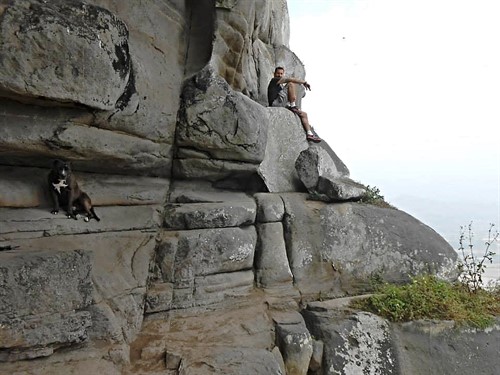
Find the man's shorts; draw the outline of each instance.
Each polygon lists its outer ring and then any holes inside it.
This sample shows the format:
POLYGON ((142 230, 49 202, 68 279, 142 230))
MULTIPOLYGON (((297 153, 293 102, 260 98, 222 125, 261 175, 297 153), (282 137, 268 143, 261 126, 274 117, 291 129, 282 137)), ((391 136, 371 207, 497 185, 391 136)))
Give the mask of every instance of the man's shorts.
POLYGON ((279 91, 278 96, 273 102, 272 105, 274 107, 286 107, 288 102, 288 84, 287 84, 282 87, 282 90, 279 91))

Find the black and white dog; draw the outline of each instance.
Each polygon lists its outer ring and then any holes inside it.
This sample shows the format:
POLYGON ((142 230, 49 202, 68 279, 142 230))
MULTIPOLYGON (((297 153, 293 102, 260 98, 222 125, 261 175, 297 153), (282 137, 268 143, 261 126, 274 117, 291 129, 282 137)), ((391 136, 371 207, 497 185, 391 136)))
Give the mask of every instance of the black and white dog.
POLYGON ((48 181, 49 189, 53 202, 53 207, 52 214, 58 214, 60 205, 66 208, 68 218, 72 218, 77 219, 77 214, 81 213, 85 213, 84 221, 88 222, 91 218, 100 221, 92 206, 90 198, 87 194, 80 189, 76 180, 72 173, 70 163, 59 160, 54 160, 52 168, 48 176, 48 181))

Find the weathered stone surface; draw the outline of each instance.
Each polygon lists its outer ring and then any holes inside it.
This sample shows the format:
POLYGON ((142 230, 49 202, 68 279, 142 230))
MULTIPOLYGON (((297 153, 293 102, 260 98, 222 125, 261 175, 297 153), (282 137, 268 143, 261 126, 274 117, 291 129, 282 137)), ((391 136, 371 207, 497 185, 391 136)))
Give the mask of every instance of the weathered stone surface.
POLYGON ((287 284, 291 286, 293 279, 288 262, 286 250, 282 222, 277 223, 266 223, 257 225, 258 240, 257 244, 257 248, 255 256, 255 277, 258 284, 264 288, 278 285, 287 284))
POLYGON ((183 91, 181 109, 176 135, 176 142, 179 147, 186 147, 205 152, 215 159, 246 162, 256 164, 263 160, 267 140, 268 114, 264 108, 239 92, 233 91, 224 80, 218 77, 210 68, 206 68, 186 83, 183 91))
POLYGON ((251 269, 252 267, 256 241, 256 234, 254 226, 249 227, 235 228, 220 228, 209 230, 203 230, 181 231, 177 232, 179 238, 176 253, 175 282, 182 284, 189 281, 189 277, 186 279, 183 275, 189 275, 198 276, 237 271, 242 270, 251 269))
MULTIPOLYGON (((113 0, 97 0, 87 3, 58 1, 44 4, 45 8, 55 8, 62 3, 64 9, 76 5, 91 9, 100 7, 110 10, 114 18, 123 20, 129 31, 128 43, 131 65, 128 81, 115 106, 108 110, 96 110, 88 106, 66 107, 68 103, 45 99, 43 94, 35 98, 20 93, 14 100, 0 99, 0 163, 6 165, 20 165, 46 167, 54 157, 72 159, 83 170, 96 172, 168 176, 171 170, 172 149, 186 58, 188 17, 184 2, 178 1, 159 2, 154 0, 146 6, 133 2, 117 2, 113 0), (44 106, 30 105, 26 103, 40 103, 44 106), (81 129, 75 129, 75 124, 79 124, 81 129)), ((110 87, 104 83, 110 79, 100 79, 94 84, 91 78, 103 72, 95 69, 85 77, 87 81, 83 83, 69 79, 60 85, 48 76, 45 81, 50 88, 73 86, 72 94, 77 96, 109 91, 110 87), (85 93, 83 89, 93 90, 85 93)), ((74 58, 83 52, 81 48, 71 58, 56 65, 47 65, 48 70, 69 71, 74 58)), ((203 34, 203 45, 211 45, 212 34, 203 34)), ((110 32, 113 24, 106 24, 102 30, 97 30, 102 35, 110 32)), ((65 15, 54 12, 54 20, 63 19, 66 24, 65 15)), ((209 60, 209 55, 198 62, 198 66, 204 66, 209 60)), ((36 65, 37 61, 22 61, 23 66, 36 65)), ((91 47, 100 51, 97 36, 91 47)), ((14 93, 4 90, 2 96, 11 97, 14 93)), ((85 62, 84 66, 90 68, 96 64, 85 62)), ((14 30, 9 30, 1 35, 12 35, 14 30)), ((26 4, 30 1, 20 1, 13 4, 26 4)), ((91 23, 88 33, 95 31, 91 23)), ((34 0, 37 5, 43 2, 34 0)), ((51 52, 50 57, 58 55, 51 52)), ((57 52, 64 53, 64 48, 57 52)))
MULTIPOLYGON (((151 0, 147 2, 93 0, 84 5, 76 1, 17 0, 5 3, 0 13, 31 3, 46 9, 99 6, 112 18, 121 19, 128 29, 129 71, 119 99, 112 74, 97 82, 93 79, 106 71, 97 71, 85 82, 67 80, 75 59, 44 67, 49 73, 17 92, 0 81, 0 202, 11 207, 35 207, 44 199, 38 190, 39 170, 46 169, 54 157, 70 159, 82 178, 82 186, 98 205, 137 205, 133 207, 96 207, 103 221, 86 223, 51 215, 48 209, 0 209, 0 255, 81 250, 89 254, 93 286, 91 303, 83 310, 43 315, 12 322, 11 341, 20 335, 43 344, 17 353, 0 351, 3 358, 17 359, 51 355, 43 360, 0 364, 0 373, 65 375, 69 373, 174 375, 194 373, 285 374, 285 361, 276 344, 276 324, 287 329, 301 321, 276 320, 273 311, 296 313, 306 301, 361 291, 372 274, 400 282, 402 275, 422 272, 443 273, 450 258, 448 248, 442 249, 431 230, 405 216, 348 205, 326 205, 322 202, 306 201, 307 194, 286 195, 283 204, 271 192, 306 192, 294 166, 299 153, 309 147, 320 147, 341 172, 335 153, 324 143, 308 146, 299 120, 286 109, 267 108, 266 88, 276 64, 285 66, 287 75, 305 78, 304 66, 289 48, 286 0, 214 1, 151 0), (258 238, 254 227, 175 231, 162 230, 164 203, 195 205, 256 207, 252 197, 241 192, 255 193, 259 206, 259 236, 264 241, 254 251, 258 238), (255 288, 255 277, 260 269, 270 278, 266 288, 255 288), (170 176, 195 180, 174 182, 167 195, 169 181, 137 176, 170 176), (67 97, 53 92, 74 87, 67 97), (266 263, 284 265, 271 270, 266 263), (294 283, 285 269, 288 262, 294 283), (55 350, 68 344, 72 350, 55 350), (263 133, 275 133, 266 141, 263 133)), ((488 346, 485 355, 461 342, 476 332, 451 339, 443 337, 435 340, 440 355, 425 357, 426 330, 415 342, 412 328, 399 337, 401 371, 415 371, 420 361, 427 374, 437 360, 442 373, 457 373, 458 365, 448 372, 445 363, 472 355, 485 365, 474 367, 489 375, 499 332, 496 328, 473 336, 471 345, 488 346), (448 343, 461 350, 453 352, 448 343)), ((76 34, 52 33, 58 25, 49 20, 39 29, 51 37, 59 35, 65 44, 58 50, 18 47, 19 52, 59 57, 72 49, 82 52, 82 43, 67 44, 76 34)), ((337 328, 346 333, 349 327, 367 326, 370 319, 351 317, 344 306, 331 313, 336 326, 323 325, 325 338, 337 328)), ((224 217, 211 211, 197 225, 248 225, 239 214, 224 217)), ((330 368, 320 368, 328 355, 322 356, 321 341, 313 341, 310 373, 328 373, 330 368)), ((336 354, 362 352, 352 337, 336 354)), ((53 18, 61 23, 84 22, 86 18, 75 20, 57 11, 53 18)), ((16 33, 2 28, 2 44, 13 42, 16 33)), ((86 64, 86 68, 104 64, 105 54, 86 64)), ((316 314, 332 310, 331 305, 312 308, 308 310, 316 314)), ((0 28, 23 20, 3 17, 0 28)), ((38 57, 33 61, 20 61, 23 67, 39 67, 38 57)), ((31 38, 37 30, 18 30, 31 38)), ((18 59, 14 47, 5 57, 18 59)), ((88 48, 100 53, 97 40, 88 48)), ((362 359, 379 358, 377 350, 362 359)), ((340 359, 341 365, 363 366, 340 359)), ((23 79, 23 75, 6 77, 12 81, 23 79)), ((90 23, 88 33, 96 32, 96 26, 90 23)), ((112 33, 113 23, 101 33, 112 33)))
POLYGON ((147 359, 140 359, 138 353, 145 352, 150 353, 161 352, 167 348, 167 353, 174 353, 181 360, 180 373, 185 374, 285 374, 276 370, 280 368, 275 356, 271 351, 274 346, 275 339, 272 320, 267 315, 268 307, 260 298, 258 293, 254 292, 242 299, 229 301, 227 309, 199 308, 172 310, 162 315, 153 314, 146 317, 141 334, 131 346, 132 361, 130 367, 123 373, 132 374, 154 370, 160 373, 165 373, 165 358, 152 356, 147 359))
MULTIPOLYGON (((131 342, 140 330, 143 318, 145 297, 150 265, 152 261, 156 244, 155 233, 143 233, 139 231, 131 231, 123 233, 113 233, 98 235, 93 239, 93 244, 86 246, 93 250, 93 279, 96 286, 94 297, 96 303, 102 302, 111 308, 112 314, 101 322, 102 331, 98 325, 90 332, 94 338, 131 342), (108 327, 118 327, 120 336, 116 337, 107 335, 108 327)), ((85 236, 81 236, 76 239, 85 242, 85 236)), ((101 306, 96 305, 96 310, 101 306)))
POLYGON ((0 162, 7 165, 21 165, 44 168, 51 166, 53 158, 71 160, 76 170, 116 174, 150 174, 167 177, 170 173, 165 164, 171 156, 171 149, 166 145, 118 131, 113 131, 86 125, 75 118, 79 113, 78 109, 61 109, 47 108, 41 109, 35 106, 29 106, 7 101, 7 104, 0 102, 0 162))
POLYGON ((217 2, 219 8, 216 13, 217 19, 212 57, 210 62, 216 72, 230 84, 233 89, 242 92, 263 105, 267 105, 267 86, 274 70, 274 64, 278 60, 275 55, 275 46, 288 45, 290 35, 288 10, 285 0, 276 0, 270 1, 259 0, 255 1, 245 1, 217 2))
POLYGON ((431 273, 449 277, 453 277, 454 265, 457 255, 451 246, 433 230, 409 215, 401 211, 356 203, 330 204, 306 200, 303 194, 282 194, 286 211, 284 226, 288 257, 295 284, 303 294, 337 295, 342 292, 361 292, 372 276, 377 276, 389 282, 400 282, 409 280, 410 276, 431 273))
POLYGON ((289 375, 306 375, 308 372, 310 360, 313 352, 312 337, 303 321, 296 324, 277 324, 276 326, 277 342, 283 357, 286 369, 286 373, 289 375))
POLYGON ((270 119, 265 157, 259 167, 259 174, 262 178, 266 187, 269 192, 282 192, 301 191, 305 190, 297 175, 295 168, 295 162, 301 151, 308 149, 308 144, 305 137, 305 133, 299 119, 289 110, 282 108, 268 108, 270 119))
MULTIPOLYGON (((139 2, 108 0, 93 0, 92 3, 108 9, 127 24, 129 32, 129 42, 132 70, 128 85, 116 108, 111 112, 100 112, 96 114, 95 121, 97 126, 112 130, 121 131, 161 143, 167 148, 174 143, 175 127, 184 75, 188 61, 196 60, 196 66, 204 66, 210 57, 195 53, 196 57, 190 57, 192 51, 188 51, 189 39, 195 34, 202 39, 199 44, 211 48, 211 32, 200 35, 190 23, 189 17, 196 13, 198 9, 187 9, 188 2, 175 0, 149 2, 146 6, 139 2)), ((207 23, 214 21, 205 11, 204 18, 197 19, 207 23)), ((169 165, 164 168, 170 169, 169 165)))
MULTIPOLYGON (((240 271, 246 271, 252 268, 257 238, 255 228, 251 226, 238 228, 221 228, 206 230, 195 230, 172 232, 165 232, 159 242, 155 262, 160 274, 159 278, 165 282, 170 282, 174 283, 173 306, 181 307, 188 307, 193 305, 197 297, 195 293, 198 285, 210 288, 209 284, 227 284, 231 288, 240 286, 241 275, 230 279, 223 280, 217 280, 217 274, 228 274, 240 271)), ((244 285, 249 285, 245 280, 244 285)))
POLYGON ((56 215, 52 215, 49 208, 43 209, 36 208, 22 209, 0 208, 0 241, 11 241, 17 238, 49 236, 88 233, 99 233, 111 231, 142 230, 156 230, 160 224, 160 220, 158 211, 160 207, 153 205, 147 205, 145 206, 121 206, 97 207, 96 212, 102 220, 98 222, 94 220, 85 223, 81 218, 80 220, 68 219, 64 213, 56 215))
MULTIPOLYGON (((159 204, 164 203, 169 183, 168 179, 146 177, 85 173, 73 171, 81 189, 91 197, 92 204, 96 206, 105 205, 136 205, 159 204)), ((25 207, 51 207, 52 203, 48 195, 47 178, 50 169, 19 167, 0 167, 0 174, 2 178, 0 182, 0 207, 20 208, 25 207)))
POLYGON ((235 201, 222 203, 202 203, 180 204, 171 204, 167 205, 164 224, 166 228, 175 229, 191 229, 210 228, 233 227, 252 224, 255 222, 256 212, 256 205, 254 201, 235 202, 235 201))
POLYGON ((169 197, 169 201, 173 203, 203 203, 242 202, 249 204, 255 200, 243 192, 214 188, 210 182, 201 180, 193 181, 187 181, 177 180, 172 183, 169 197))
POLYGON ((246 296, 253 290, 254 284, 254 274, 252 270, 227 273, 218 273, 213 275, 201 276, 195 278, 193 300, 195 306, 213 304, 221 302, 229 298, 242 297, 246 296))
POLYGON ((392 339, 389 323, 383 319, 372 314, 364 312, 357 312, 347 316, 339 315, 338 311, 327 310, 318 311, 305 310, 303 314, 307 325, 312 335, 324 343, 323 368, 323 374, 390 374, 397 373, 398 366, 396 353, 392 347, 392 339))
MULTIPOLYGON (((221 180, 236 179, 248 179, 255 175, 258 167, 258 165, 244 162, 236 162, 213 159, 207 159, 190 158, 186 159, 175 159, 173 165, 173 177, 180 179, 202 179, 213 182, 217 182, 221 180)), ((246 185, 242 183, 242 187, 246 185)))
POLYGON ((33 97, 42 97, 62 102, 74 102, 105 110, 113 109, 124 91, 130 75, 130 59, 128 41, 128 31, 126 25, 108 10, 78 1, 66 1, 56 0, 51 2, 31 0, 13 2, 3 10, 0 26, 2 37, 0 44, 0 86, 3 91, 33 97))
POLYGON ((309 366, 309 370, 314 373, 320 371, 323 361, 324 343, 320 340, 312 339, 313 350, 309 366))
POLYGON ((24 248, 23 251, 6 251, 0 252, 1 262, 1 279, 3 292, 0 296, 0 313, 4 319, 10 317, 48 314, 67 311, 82 310, 90 304, 92 299, 92 281, 90 277, 91 266, 89 253, 83 250, 65 251, 35 251, 24 248), (65 289, 63 295, 59 289, 62 285, 65 289))
POLYGON ((456 274, 455 262, 457 258, 457 254, 450 244, 432 229, 405 212, 394 209, 382 208, 365 204, 348 203, 336 205, 326 205, 321 213, 325 236, 324 241, 325 247, 324 251, 332 256, 327 257, 338 268, 356 278, 366 278, 372 275, 377 275, 390 282, 396 282, 409 281, 410 276, 425 274, 435 274, 448 279, 453 278, 456 274))
POLYGON ((183 368, 182 375, 205 375, 210 373, 215 374, 238 374, 245 375, 270 374, 283 375, 277 361, 272 353, 265 349, 243 348, 216 348, 211 356, 195 362, 186 364, 183 368))
MULTIPOLYGON (((15 258, 22 257, 24 253, 35 254, 36 258, 56 269, 41 275, 52 281, 46 282, 44 288, 51 288, 51 292, 62 301, 51 302, 50 295, 42 300, 47 304, 52 303, 50 308, 55 311, 65 311, 64 305, 72 302, 70 291, 85 291, 82 287, 58 278, 54 278, 54 275, 67 273, 76 279, 75 272, 84 274, 90 284, 85 309, 91 312, 92 324, 87 331, 90 337, 118 342, 133 340, 142 323, 147 280, 149 275, 149 267, 153 257, 153 251, 156 244, 153 233, 143 233, 138 231, 54 236, 50 237, 32 238, 19 238, 9 242, 17 247, 15 251, 0 252, 1 257, 9 256, 15 258), (85 253, 89 263, 86 267, 68 264, 58 266, 49 255, 56 250, 58 254, 67 254, 63 249, 86 249, 85 253)), ((45 296, 49 292, 39 291, 40 296, 45 296)), ((67 309, 75 309, 78 307, 69 305, 67 309)))
POLYGON ((317 145, 312 145, 307 149, 301 152, 295 163, 295 168, 300 179, 311 194, 317 199, 334 202, 338 201, 359 200, 367 189, 361 184, 355 182, 348 178, 349 172, 343 163, 333 152, 329 153, 322 147, 322 143, 317 145))
POLYGON ((67 251, 14 251, 6 251, 0 252, 0 327, 0 361, 24 359, 50 355, 60 347, 68 346, 86 341, 88 337, 87 330, 91 324, 90 315, 85 309, 91 304, 93 285, 90 274, 91 268, 89 253, 83 250, 67 251))
POLYGON ((283 218, 284 212, 284 206, 283 202, 281 198, 278 194, 262 193, 256 193, 254 197, 257 203, 257 214, 256 218, 257 222, 263 223, 272 222, 281 222, 283 218))
POLYGON ((99 350, 84 346, 75 351, 60 351, 53 355, 42 360, 27 360, 14 362, 0 363, 0 371, 4 374, 24 374, 57 375, 68 375, 68 372, 75 374, 94 374, 121 375, 120 366, 115 365, 111 359, 117 349, 110 347, 103 347, 99 350), (105 359, 101 356, 103 351, 109 350, 110 354, 105 359))
POLYGON ((451 321, 418 321, 399 324, 393 324, 394 342, 399 359, 401 374, 423 375, 436 373, 441 374, 453 374, 472 373, 480 375, 494 374, 498 372, 498 349, 500 345, 500 319, 497 318, 495 325, 485 330, 479 330, 467 328, 457 328, 451 321))
POLYGON ((172 308, 173 290, 173 284, 164 282, 155 282, 150 285, 147 291, 146 299, 145 304, 145 312, 146 314, 170 310, 172 308))

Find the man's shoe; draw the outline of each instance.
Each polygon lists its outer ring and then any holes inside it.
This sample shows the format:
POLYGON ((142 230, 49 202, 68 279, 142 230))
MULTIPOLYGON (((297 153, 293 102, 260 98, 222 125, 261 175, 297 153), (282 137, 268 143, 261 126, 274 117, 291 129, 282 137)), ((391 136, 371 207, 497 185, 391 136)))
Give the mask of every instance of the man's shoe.
POLYGON ((312 141, 313 142, 318 143, 322 141, 322 139, 314 135, 307 135, 306 138, 308 141, 312 141))

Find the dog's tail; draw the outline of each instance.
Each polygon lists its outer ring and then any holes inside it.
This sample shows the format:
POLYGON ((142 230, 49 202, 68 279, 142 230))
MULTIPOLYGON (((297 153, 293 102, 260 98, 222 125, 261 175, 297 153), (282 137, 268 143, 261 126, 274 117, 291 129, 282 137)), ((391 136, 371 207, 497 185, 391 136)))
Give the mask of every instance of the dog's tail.
POLYGON ((90 210, 91 214, 92 214, 94 219, 98 221, 100 221, 100 219, 97 215, 93 207, 91 207, 90 210))

